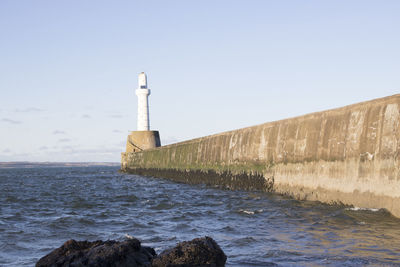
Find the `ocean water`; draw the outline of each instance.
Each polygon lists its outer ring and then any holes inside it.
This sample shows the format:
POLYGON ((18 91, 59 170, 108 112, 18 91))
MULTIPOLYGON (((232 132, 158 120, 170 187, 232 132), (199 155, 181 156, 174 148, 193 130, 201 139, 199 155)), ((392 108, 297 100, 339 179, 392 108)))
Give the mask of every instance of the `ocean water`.
POLYGON ((118 166, 57 167, 50 165, 30 165, 11 168, 0 168, 0 266, 33 266, 37 260, 70 239, 83 240, 113 239, 122 240, 127 235, 136 236, 145 245, 152 246, 159 252, 180 242, 207 235, 215 239, 228 256, 227 266, 388 266, 400 265, 400 220, 381 210, 367 210, 342 206, 327 205, 315 202, 301 202, 271 193, 238 191, 233 191, 201 185, 191 185, 176 183, 166 180, 118 173, 118 166))

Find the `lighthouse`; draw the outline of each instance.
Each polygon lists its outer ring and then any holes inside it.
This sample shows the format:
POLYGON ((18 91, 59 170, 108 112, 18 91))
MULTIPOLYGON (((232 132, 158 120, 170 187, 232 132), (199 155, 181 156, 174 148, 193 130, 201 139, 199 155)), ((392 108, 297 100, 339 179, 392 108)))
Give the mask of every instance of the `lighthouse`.
POLYGON ((126 149, 126 153, 133 152, 138 152, 149 149, 160 147, 161 145, 159 133, 158 131, 150 130, 149 107, 149 102, 148 98, 151 92, 148 87, 147 80, 147 75, 142 71, 138 76, 138 87, 135 92, 137 97, 138 102, 137 109, 137 131, 133 131, 128 135, 126 149))
POLYGON ((137 130, 140 131, 149 131, 150 129, 149 112, 149 108, 148 97, 151 92, 149 88, 148 90, 147 83, 147 78, 146 74, 143 72, 139 74, 138 79, 138 89, 136 89, 136 94, 138 98, 138 103, 137 130))

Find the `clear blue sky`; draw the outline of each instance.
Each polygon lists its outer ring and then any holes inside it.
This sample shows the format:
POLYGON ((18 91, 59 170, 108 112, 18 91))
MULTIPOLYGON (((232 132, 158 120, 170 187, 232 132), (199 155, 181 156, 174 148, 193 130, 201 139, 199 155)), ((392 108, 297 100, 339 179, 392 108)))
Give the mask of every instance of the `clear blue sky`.
POLYGON ((108 1, 90 0, 84 1, 0 0, 0 161, 119 161, 128 132, 136 129, 137 100, 134 91, 137 86, 137 74, 146 71, 151 91, 150 108, 151 128, 159 130, 164 144, 314 112, 399 93, 400 87, 400 1, 337 0, 327 1, 243 1, 187 1, 108 1))

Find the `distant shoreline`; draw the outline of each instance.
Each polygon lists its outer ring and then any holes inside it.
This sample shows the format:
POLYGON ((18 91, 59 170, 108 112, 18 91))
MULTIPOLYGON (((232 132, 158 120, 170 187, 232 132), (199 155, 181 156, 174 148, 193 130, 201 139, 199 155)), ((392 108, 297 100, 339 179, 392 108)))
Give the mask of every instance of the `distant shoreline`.
POLYGON ((102 166, 120 166, 120 162, 38 162, 20 161, 17 161, 13 162, 0 162, 0 169, 3 168, 23 168, 44 167, 81 167, 102 166))

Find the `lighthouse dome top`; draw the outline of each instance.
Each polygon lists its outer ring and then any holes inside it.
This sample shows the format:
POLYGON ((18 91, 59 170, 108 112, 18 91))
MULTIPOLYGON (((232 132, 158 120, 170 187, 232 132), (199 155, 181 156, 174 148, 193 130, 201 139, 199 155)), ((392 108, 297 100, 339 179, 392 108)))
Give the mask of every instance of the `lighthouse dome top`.
POLYGON ((139 90, 140 89, 147 89, 147 77, 145 73, 143 72, 141 72, 138 77, 139 90))

